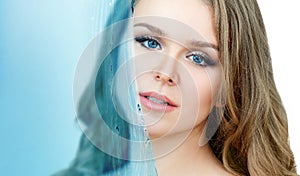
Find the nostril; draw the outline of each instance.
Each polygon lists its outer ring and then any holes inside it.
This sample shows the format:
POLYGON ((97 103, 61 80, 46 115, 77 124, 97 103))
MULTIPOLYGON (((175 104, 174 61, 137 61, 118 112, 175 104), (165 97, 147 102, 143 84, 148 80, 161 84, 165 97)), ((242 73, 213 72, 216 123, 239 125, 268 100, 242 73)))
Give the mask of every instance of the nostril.
POLYGON ((176 80, 174 80, 168 76, 166 75, 167 76, 164 75, 156 74, 154 77, 155 80, 158 81, 162 81, 169 84, 170 85, 175 85, 176 84, 176 80))

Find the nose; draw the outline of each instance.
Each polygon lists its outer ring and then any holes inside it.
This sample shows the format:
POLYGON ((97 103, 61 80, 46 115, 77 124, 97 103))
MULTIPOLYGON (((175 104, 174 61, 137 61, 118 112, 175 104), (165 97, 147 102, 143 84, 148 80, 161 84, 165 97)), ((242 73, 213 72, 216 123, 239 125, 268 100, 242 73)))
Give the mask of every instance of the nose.
POLYGON ((154 79, 157 81, 161 81, 162 83, 167 84, 170 86, 174 86, 178 83, 177 82, 174 78, 172 78, 169 76, 165 74, 160 72, 156 72, 154 75, 154 79))
POLYGON ((177 69, 178 65, 177 60, 167 55, 166 54, 163 58, 159 58, 161 59, 161 63, 160 61, 159 65, 155 71, 154 69, 154 79, 157 81, 161 81, 161 82, 170 86, 174 86, 178 84, 179 83, 178 68, 177 69))

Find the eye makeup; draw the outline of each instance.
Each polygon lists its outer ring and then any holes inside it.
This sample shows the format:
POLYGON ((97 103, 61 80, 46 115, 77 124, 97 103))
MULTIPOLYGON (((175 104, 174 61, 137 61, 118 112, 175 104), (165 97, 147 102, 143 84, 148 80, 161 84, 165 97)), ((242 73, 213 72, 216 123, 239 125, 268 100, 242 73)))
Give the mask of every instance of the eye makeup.
POLYGON ((202 66, 204 67, 208 66, 212 66, 216 65, 216 62, 204 53, 200 51, 194 51, 190 53, 184 58, 187 60, 198 66, 202 66))
POLYGON ((158 39, 154 38, 155 37, 144 35, 146 36, 139 36, 135 37, 135 41, 139 43, 142 46, 150 50, 161 50, 162 48, 162 46, 158 39))
MULTIPOLYGON (((184 57, 185 60, 197 66, 205 67, 210 66, 215 66, 217 63, 217 61, 213 59, 207 54, 200 49, 199 48, 193 49, 188 49, 184 46, 182 46, 188 50, 187 51, 184 57)), ((141 46, 146 49, 150 51, 160 51, 168 47, 165 43, 160 37, 153 36, 148 34, 144 35, 139 35, 135 36, 134 40, 141 46)))

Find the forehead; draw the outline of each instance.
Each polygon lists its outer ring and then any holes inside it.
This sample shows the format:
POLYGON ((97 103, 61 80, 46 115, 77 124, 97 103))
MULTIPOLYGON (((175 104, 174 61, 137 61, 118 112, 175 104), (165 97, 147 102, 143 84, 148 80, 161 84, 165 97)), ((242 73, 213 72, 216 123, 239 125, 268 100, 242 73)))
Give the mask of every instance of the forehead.
POLYGON ((172 19, 178 21, 178 24, 184 24, 188 27, 192 29, 204 38, 209 42, 217 45, 216 37, 214 28, 214 24, 213 15, 211 7, 208 6, 201 0, 145 0, 140 0, 138 4, 135 7, 135 11, 134 16, 136 17, 155 16, 156 18, 152 20, 150 18, 146 18, 149 22, 153 24, 153 22, 157 24, 160 28, 164 29, 165 28, 169 29, 173 27, 173 31, 177 31, 183 33, 183 28, 176 28, 176 26, 166 24, 166 19, 164 22, 163 18, 172 19), (162 17, 161 24, 158 20, 157 17, 162 17))

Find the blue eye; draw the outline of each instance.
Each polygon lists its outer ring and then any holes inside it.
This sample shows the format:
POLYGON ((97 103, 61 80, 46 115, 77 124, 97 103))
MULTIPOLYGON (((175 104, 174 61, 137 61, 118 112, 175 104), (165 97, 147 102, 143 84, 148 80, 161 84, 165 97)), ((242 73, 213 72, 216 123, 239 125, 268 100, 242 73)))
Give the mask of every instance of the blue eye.
POLYGON ((149 49, 153 49, 158 50, 156 49, 161 49, 161 47, 160 43, 156 40, 150 37, 144 36, 142 37, 136 37, 135 40, 143 46, 149 49))
POLYGON ((202 64, 204 60, 204 59, 197 55, 193 55, 191 56, 193 61, 197 64, 202 64))
POLYGON ((153 49, 157 49, 155 48, 159 47, 159 45, 157 41, 151 39, 146 41, 143 43, 146 47, 148 47, 153 49))
POLYGON ((197 65, 202 66, 211 66, 215 65, 215 61, 214 61, 207 56, 203 53, 193 53, 185 57, 188 59, 188 60, 197 65))

